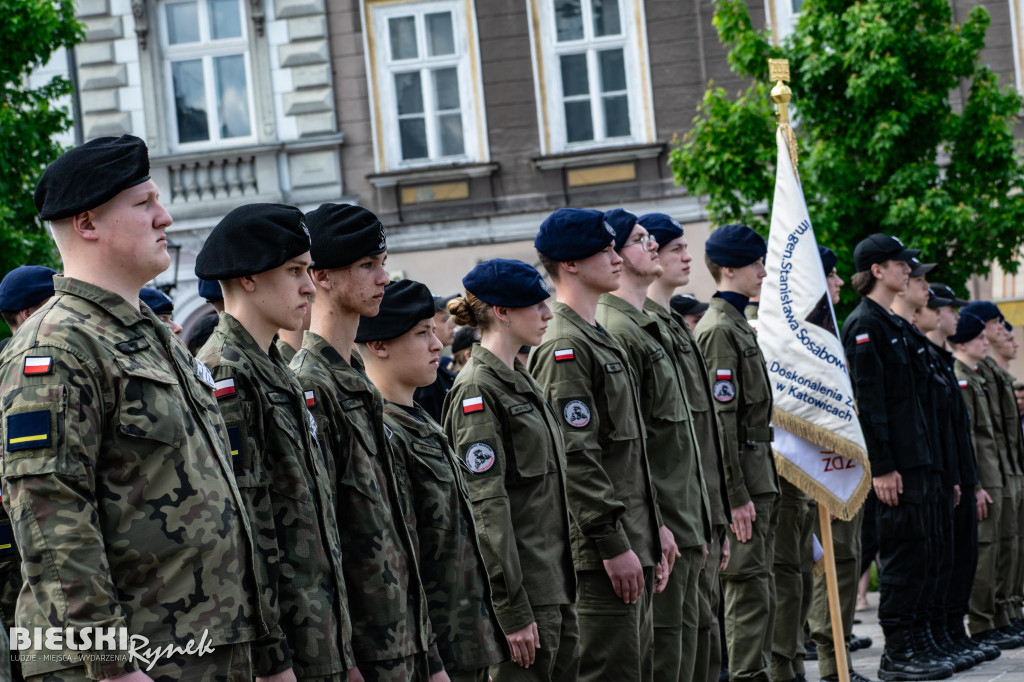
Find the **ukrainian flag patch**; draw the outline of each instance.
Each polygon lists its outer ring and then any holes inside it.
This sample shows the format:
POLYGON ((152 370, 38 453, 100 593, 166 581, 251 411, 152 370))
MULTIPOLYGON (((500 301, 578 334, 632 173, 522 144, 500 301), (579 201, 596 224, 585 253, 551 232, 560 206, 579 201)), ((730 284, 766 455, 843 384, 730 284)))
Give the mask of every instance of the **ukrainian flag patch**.
POLYGON ((40 410, 18 414, 8 415, 6 419, 6 450, 10 452, 20 450, 47 447, 51 445, 51 423, 49 410, 40 410))
POLYGON ((238 463, 241 458, 240 450, 241 448, 241 435, 239 426, 232 426, 227 428, 232 461, 234 463, 238 463))

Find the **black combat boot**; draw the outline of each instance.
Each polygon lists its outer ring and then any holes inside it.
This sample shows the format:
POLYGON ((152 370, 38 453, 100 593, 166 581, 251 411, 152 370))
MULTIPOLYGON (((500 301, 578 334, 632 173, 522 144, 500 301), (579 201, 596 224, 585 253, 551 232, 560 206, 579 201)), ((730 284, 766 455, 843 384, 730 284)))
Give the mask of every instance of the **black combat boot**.
POLYGON ((954 665, 954 672, 960 672, 973 667, 976 663, 974 656, 965 653, 953 642, 949 638, 944 628, 937 621, 926 626, 926 634, 932 647, 932 653, 944 657, 954 665))
POLYGON ((885 644, 878 672, 879 678, 886 682, 912 682, 945 679, 952 676, 953 672, 952 666, 948 664, 940 664, 915 650, 914 642, 909 629, 894 629, 885 633, 885 644))

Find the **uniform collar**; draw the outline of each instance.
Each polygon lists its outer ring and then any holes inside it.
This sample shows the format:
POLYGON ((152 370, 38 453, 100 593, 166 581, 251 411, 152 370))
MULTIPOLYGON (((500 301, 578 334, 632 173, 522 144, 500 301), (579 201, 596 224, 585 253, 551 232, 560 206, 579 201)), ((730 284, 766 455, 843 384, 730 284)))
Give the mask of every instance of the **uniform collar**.
POLYGON ((514 361, 515 370, 511 369, 506 365, 491 352, 478 343, 472 345, 470 356, 472 360, 488 368, 504 383, 510 386, 518 393, 528 393, 533 391, 532 379, 517 357, 514 361))
POLYGON ((719 311, 738 325, 753 334, 755 333, 742 311, 724 298, 716 295, 711 298, 709 302, 709 310, 714 309, 719 311))
POLYGON ((355 352, 351 352, 349 364, 345 362, 340 352, 321 336, 306 329, 303 336, 302 348, 315 357, 328 370, 335 381, 345 390, 351 393, 362 392, 372 392, 372 384, 366 376, 363 363, 360 358, 355 352))
POLYGON ((749 303, 749 297, 733 292, 723 291, 719 291, 715 293, 713 298, 720 298, 732 305, 740 314, 746 320, 745 309, 749 303))
POLYGON ((616 350, 618 352, 622 351, 608 333, 598 326, 592 325, 582 318, 578 313, 565 303, 555 301, 551 306, 553 314, 561 318, 567 323, 577 327, 584 335, 606 347, 616 350))
POLYGON ((227 312, 221 312, 215 333, 223 336, 228 346, 243 354, 256 372, 260 373, 266 380, 279 386, 291 388, 291 374, 279 351, 272 342, 268 352, 260 347, 247 329, 235 318, 227 312))
POLYGON ((656 328, 658 322, 642 311, 636 308, 630 303, 621 298, 609 293, 605 293, 600 296, 599 301, 599 305, 605 305, 619 311, 640 327, 646 330, 650 327, 656 328))
POLYGON ((64 276, 54 276, 54 283, 55 293, 64 293, 76 296, 90 301, 103 309, 116 318, 125 326, 131 326, 147 318, 145 314, 136 309, 127 301, 119 295, 87 282, 64 276))
POLYGON ((408 408, 385 400, 384 403, 387 414, 400 424, 403 428, 419 439, 443 434, 439 426, 419 405, 415 406, 422 419, 419 419, 409 412, 408 408))

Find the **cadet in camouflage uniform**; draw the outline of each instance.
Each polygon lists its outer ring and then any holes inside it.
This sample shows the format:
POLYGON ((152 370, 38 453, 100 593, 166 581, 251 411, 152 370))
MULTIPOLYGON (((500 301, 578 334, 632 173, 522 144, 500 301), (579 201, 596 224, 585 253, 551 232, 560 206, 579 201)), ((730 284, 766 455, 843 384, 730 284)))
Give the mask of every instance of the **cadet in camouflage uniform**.
POLYGON ((332 491, 328 486, 324 457, 316 438, 316 425, 307 408, 301 388, 273 343, 278 329, 300 327, 313 286, 307 272, 310 263, 308 234, 300 210, 279 204, 249 204, 230 211, 211 232, 196 259, 196 275, 222 282, 225 306, 216 329, 196 357, 210 367, 216 381, 216 395, 230 436, 234 472, 256 539, 259 572, 257 578, 265 620, 271 628, 270 636, 253 645, 253 671, 259 678, 293 671, 298 680, 343 680, 352 665, 351 634, 332 491))
POLYGON ((385 399, 384 424, 400 474, 403 511, 417 549, 419 571, 427 597, 431 624, 445 669, 454 682, 488 682, 488 667, 508 658, 491 606, 487 573, 480 555, 469 499, 443 429, 412 399, 416 388, 434 383, 442 345, 434 334, 434 302, 426 286, 410 279, 387 285, 379 316, 362 318, 356 340, 366 364, 367 376, 381 391, 385 399))
POLYGON ((291 365, 303 387, 306 401, 318 425, 319 440, 326 453, 329 485, 335 492, 336 514, 341 535, 342 559, 353 630, 353 652, 358 669, 365 681, 416 682, 448 680, 429 625, 427 602, 416 566, 414 542, 403 519, 399 490, 402 486, 384 433, 382 396, 367 378, 358 355, 352 352, 360 315, 376 316, 388 278, 383 266, 387 256, 384 229, 373 214, 360 207, 343 204, 325 204, 305 216, 311 234, 312 278, 316 287, 311 324, 291 365))
MULTIPOLYGON (((718 682, 721 666, 721 645, 717 613, 720 597, 719 572, 728 561, 728 542, 725 531, 730 507, 722 483, 724 479, 721 438, 717 418, 711 404, 711 386, 708 380, 707 369, 688 323, 672 312, 673 292, 679 287, 689 285, 692 259, 681 226, 667 214, 651 213, 639 216, 638 221, 658 243, 659 260, 663 273, 650 287, 643 307, 646 314, 657 320, 661 336, 667 343, 666 352, 672 356, 679 368, 684 395, 691 414, 700 457, 699 470, 703 477, 711 526, 704 565, 700 571, 696 652, 691 679, 695 682, 718 682)), ((656 629, 658 616, 658 598, 655 602, 656 629)))
POLYGON ((570 532, 574 561, 577 571, 581 661, 580 681, 649 681, 653 679, 653 638, 652 601, 656 581, 662 588, 667 580, 659 538, 660 520, 647 463, 643 421, 634 377, 626 353, 595 321, 598 297, 618 287, 621 258, 614 252, 613 231, 599 211, 561 208, 545 220, 534 242, 542 263, 557 287, 557 299, 544 341, 531 352, 530 369, 558 416, 566 443, 568 499, 572 521, 570 532))
POLYGON ((203 634, 216 651, 202 656, 174 655, 144 673, 126 651, 103 649, 23 650, 35 660, 23 661, 23 671, 30 680, 100 680, 116 677, 122 682, 189 680, 250 681, 249 642, 267 632, 260 619, 253 580, 252 542, 240 495, 231 475, 228 435, 216 403, 211 374, 137 297, 141 286, 169 266, 164 230, 172 221, 158 200, 158 188, 149 178, 148 153, 140 138, 97 138, 64 154, 46 170, 34 196, 41 217, 49 222, 65 267, 65 275, 55 279, 55 296, 19 330, 0 360, 0 406, 3 416, 3 497, 23 559, 24 586, 18 599, 17 626, 26 628, 119 627, 148 639, 151 647, 198 643, 203 634))
POLYGON ((655 677, 666 682, 690 682, 695 665, 699 616, 699 577, 711 531, 710 516, 696 434, 671 333, 643 311, 649 285, 663 274, 657 251, 658 243, 637 220, 636 216, 619 208, 604 213, 607 221, 615 231, 615 247, 623 262, 618 289, 600 296, 596 321, 611 333, 625 351, 638 380, 641 410, 644 420, 649 464, 662 518, 661 541, 670 576, 666 589, 654 598, 655 677))
POLYGON ((507 638, 513 660, 490 668, 494 682, 575 682, 579 673, 579 628, 575 604, 576 581, 569 541, 565 447, 557 418, 534 380, 515 356, 519 347, 539 345, 552 314, 545 301, 550 295, 540 274, 525 262, 497 258, 479 264, 462 279, 467 294, 448 304, 455 323, 481 329, 481 342, 473 345, 469 360, 458 375, 445 403, 444 428, 463 466, 483 557, 489 572, 494 612, 507 638))
POLYGON ((771 436, 769 425, 772 403, 767 371, 755 334, 742 313, 751 297, 758 295, 765 273, 763 262, 767 247, 762 237, 747 226, 729 225, 714 230, 705 245, 706 263, 719 287, 706 314, 697 325, 695 335, 705 357, 724 440, 724 465, 727 494, 733 507, 729 537, 731 553, 729 565, 721 574, 725 606, 725 625, 731 679, 735 682, 754 680, 768 682, 771 678, 770 661, 775 617, 774 546, 779 507, 779 484, 770 447, 771 436))

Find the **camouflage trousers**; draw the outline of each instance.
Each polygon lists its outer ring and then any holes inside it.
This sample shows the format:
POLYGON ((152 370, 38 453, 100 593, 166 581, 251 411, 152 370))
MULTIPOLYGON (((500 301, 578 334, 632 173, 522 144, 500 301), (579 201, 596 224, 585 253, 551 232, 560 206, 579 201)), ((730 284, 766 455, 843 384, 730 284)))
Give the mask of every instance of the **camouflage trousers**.
POLYGON ((578 599, 577 608, 580 630, 580 682, 653 682, 653 626, 652 607, 654 579, 653 566, 644 569, 645 589, 635 604, 626 604, 615 593, 608 575, 603 571, 584 570, 578 573, 578 599))
POLYGON ((541 648, 537 650, 535 662, 527 669, 512 661, 508 661, 491 667, 490 672, 494 682, 576 682, 579 675, 580 659, 579 646, 580 632, 575 604, 533 606, 533 612, 540 636, 541 648))
MULTIPOLYGON (((161 659, 151 670, 142 670, 156 682, 251 682, 253 678, 251 664, 249 643, 217 646, 213 653, 200 656, 187 656, 175 655, 161 659)), ((86 674, 84 667, 77 667, 44 674, 26 677, 26 682, 93 682, 86 674)))
POLYGON ((423 652, 402 658, 377 661, 367 661, 357 662, 358 669, 366 682, 428 682, 430 675, 427 654, 423 652))

